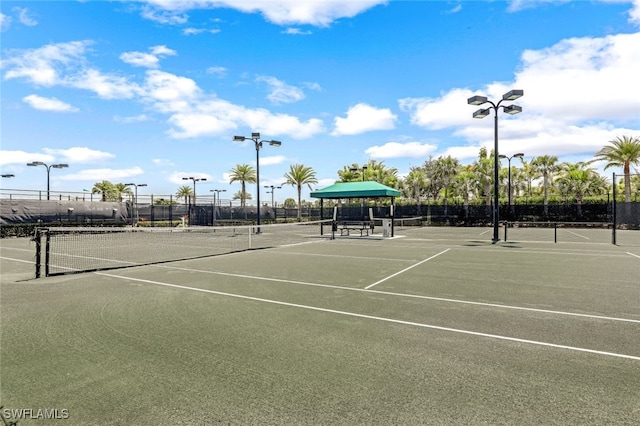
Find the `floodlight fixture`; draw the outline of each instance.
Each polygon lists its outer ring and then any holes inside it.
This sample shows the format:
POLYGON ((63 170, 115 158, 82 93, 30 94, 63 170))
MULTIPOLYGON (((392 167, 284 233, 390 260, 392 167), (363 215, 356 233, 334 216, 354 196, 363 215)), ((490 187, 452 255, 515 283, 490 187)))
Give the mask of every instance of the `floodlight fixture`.
POLYGON ((241 142, 245 140, 246 138, 243 136, 234 136, 233 139, 233 141, 237 142, 241 142))
POLYGON ((272 141, 269 141, 269 145, 273 146, 277 146, 277 147, 281 146, 281 141, 274 140, 270 140, 272 141))
POLYGON ((11 178, 16 176, 13 174, 2 174, 1 177, 4 178, 11 178))
POLYGON ((521 107, 517 105, 511 105, 503 107, 503 111, 508 114, 513 115, 517 114, 521 112, 522 112, 522 107, 521 107))
POLYGON ((472 116, 473 116, 473 118, 481 119, 484 118, 490 114, 490 108, 485 108, 487 109, 480 109, 474 112, 472 116))
POLYGON ((504 100, 511 101, 515 100, 523 96, 524 92, 521 90, 513 89, 515 90, 510 90, 510 91, 503 95, 502 99, 504 100))
POLYGON ((67 168, 69 167, 68 164, 62 163, 60 164, 55 164, 50 167, 52 167, 58 169, 67 168))
POLYGON ((488 102, 488 98, 484 96, 481 96, 477 95, 467 99, 469 100, 467 101, 469 105, 481 105, 487 102, 488 102))

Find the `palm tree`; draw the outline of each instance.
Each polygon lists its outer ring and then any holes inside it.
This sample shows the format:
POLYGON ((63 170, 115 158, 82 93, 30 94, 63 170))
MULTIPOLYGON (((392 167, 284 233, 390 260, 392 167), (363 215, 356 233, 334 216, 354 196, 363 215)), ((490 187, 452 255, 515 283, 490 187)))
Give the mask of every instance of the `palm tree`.
POLYGON ((444 157, 440 156, 435 162, 433 172, 433 179, 441 183, 441 186, 444 190, 444 214, 447 215, 448 201, 448 194, 455 176, 459 170, 460 164, 458 160, 450 156, 444 157))
POLYGON ((531 162, 532 167, 537 176, 543 178, 543 193, 544 217, 548 216, 548 188, 550 187, 554 174, 560 170, 560 167, 557 163, 559 159, 555 156, 544 155, 533 158, 531 162))
POLYGON ((582 212, 581 207, 584 196, 594 194, 602 193, 606 186, 606 182, 603 183, 603 178, 597 173, 595 169, 588 167, 587 163, 580 162, 575 164, 564 163, 562 167, 562 171, 556 182, 562 194, 566 196, 571 195, 575 196, 577 207, 577 213, 578 217, 582 217, 582 212))
POLYGON ((453 182, 453 188, 456 194, 462 196, 465 215, 465 222, 468 217, 469 203, 470 198, 477 186, 477 176, 473 170, 473 166, 461 166, 458 173, 455 176, 453 182))
POLYGON ((103 202, 108 200, 112 198, 115 188, 114 184, 106 180, 95 183, 93 187, 91 192, 95 194, 101 194, 103 202))
POLYGON ((301 195, 302 187, 306 184, 310 190, 311 188, 311 184, 316 184, 318 183, 315 172, 311 167, 308 167, 301 164, 295 164, 290 166, 290 171, 284 175, 285 181, 283 184, 295 186, 297 188, 298 202, 298 221, 301 221, 301 195))
POLYGON ((126 185, 123 183, 118 183, 113 186, 114 191, 114 196, 120 201, 122 201, 122 195, 125 194, 130 195, 133 193, 131 189, 126 185))
MULTIPOLYGON (((247 164, 238 164, 235 168, 230 170, 230 179, 229 183, 240 182, 241 184, 241 195, 240 199, 242 208, 246 219, 246 201, 249 197, 246 191, 246 183, 256 183, 257 179, 256 170, 251 166, 247 164)), ((260 206, 257 207, 259 210, 260 206)))
POLYGON ((189 198, 193 195, 193 191, 192 187, 188 185, 184 185, 179 187, 176 193, 176 199, 180 199, 184 198, 185 203, 185 207, 188 203, 189 198))
POLYGON ((622 136, 610 141, 611 146, 606 146, 596 153, 594 161, 606 161, 605 170, 611 167, 622 167, 623 171, 625 186, 625 202, 631 202, 631 188, 630 169, 631 165, 635 165, 640 164, 640 137, 622 136))
POLYGON ((489 213, 491 204, 492 185, 493 179, 493 161, 494 163, 493 155, 489 156, 485 147, 480 149, 478 159, 472 165, 474 173, 476 174, 476 179, 479 190, 479 195, 483 195, 485 199, 485 204, 487 207, 487 213, 489 213))
POLYGON ((409 172, 403 181, 406 193, 408 197, 414 198, 418 206, 418 214, 420 214, 420 205, 421 197, 428 184, 428 180, 425 172, 423 168, 417 167, 411 167, 409 172))

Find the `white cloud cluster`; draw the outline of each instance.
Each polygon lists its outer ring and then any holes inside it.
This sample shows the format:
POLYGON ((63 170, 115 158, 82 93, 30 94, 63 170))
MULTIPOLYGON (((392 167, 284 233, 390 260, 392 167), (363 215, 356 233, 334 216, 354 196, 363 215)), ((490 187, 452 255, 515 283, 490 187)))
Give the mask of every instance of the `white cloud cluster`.
POLYGON ((66 149, 56 149, 44 148, 43 150, 46 154, 66 162, 81 163, 96 163, 115 158, 115 155, 107 152, 96 150, 86 147, 73 147, 66 149))
POLYGON ((59 100, 55 98, 48 98, 33 94, 24 97, 23 101, 35 109, 43 110, 47 111, 64 112, 74 112, 78 111, 78 109, 69 104, 59 100))
POLYGON ((548 48, 523 52, 519 69, 512 83, 494 82, 477 91, 461 88, 453 89, 436 98, 407 98, 399 100, 400 108, 409 113, 412 124, 433 130, 453 128, 456 135, 463 137, 469 141, 469 146, 449 148, 448 153, 457 153, 459 158, 476 157, 480 146, 493 147, 493 126, 486 120, 473 120, 471 114, 477 107, 467 106, 467 99, 475 94, 483 94, 495 102, 499 101, 504 93, 514 88, 524 90, 524 96, 513 103, 523 106, 523 113, 513 117, 500 113, 499 126, 500 150, 506 153, 524 151, 529 155, 551 154, 558 155, 593 153, 602 147, 603 143, 621 134, 637 134, 640 130, 631 128, 638 125, 640 114, 640 87, 637 83, 637 77, 640 73, 640 33, 611 35, 599 38, 582 37, 564 40, 548 48))
POLYGON ((131 52, 126 52, 120 55, 120 59, 124 62, 137 67, 154 68, 158 68, 160 59, 166 56, 172 56, 177 54, 177 52, 162 45, 158 46, 151 47, 149 53, 139 52, 135 51, 131 52))
POLYGON ((274 104, 291 103, 299 101, 305 98, 305 94, 300 88, 286 84, 286 83, 272 76, 258 76, 256 79, 257 82, 265 83, 270 91, 267 97, 268 100, 274 104))
POLYGON ((332 135, 336 136, 343 135, 353 135, 375 130, 388 130, 394 128, 397 117, 389 108, 377 108, 364 103, 359 103, 349 108, 346 117, 336 117, 334 121, 335 127, 332 135))
POLYGON ((245 13, 260 13, 269 21, 278 25, 295 25, 306 24, 321 27, 326 27, 336 20, 355 16, 375 6, 386 4, 388 0, 369 0, 347 1, 319 0, 271 0, 267 1, 257 0, 146 0, 147 6, 143 10, 143 16, 148 19, 167 24, 185 23, 188 18, 184 12, 193 9, 218 8, 224 7, 238 10, 245 13))
POLYGON ((389 142, 380 146, 372 146, 365 151, 371 158, 378 159, 401 158, 426 158, 437 149, 436 145, 417 142, 400 143, 398 142, 389 142))

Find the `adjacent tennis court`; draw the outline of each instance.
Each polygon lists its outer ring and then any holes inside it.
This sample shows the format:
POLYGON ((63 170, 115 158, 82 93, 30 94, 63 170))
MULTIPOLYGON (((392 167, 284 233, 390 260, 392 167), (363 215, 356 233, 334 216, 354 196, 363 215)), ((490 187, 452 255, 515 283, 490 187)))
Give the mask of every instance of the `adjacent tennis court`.
MULTIPOLYGON (((640 416, 640 232, 618 230, 617 245, 610 244, 611 231, 597 229, 508 229, 507 240, 492 245, 490 228, 398 227, 394 238, 302 235, 298 242, 286 241, 254 249, 183 260, 34 279, 34 243, 22 238, 0 240, 2 348, 1 401, 3 416, 15 421, 22 410, 54 410, 67 416, 58 423, 90 425, 121 424, 520 424, 639 424, 640 416)), ((42 424, 41 420, 23 417, 18 424, 42 424)), ((163 245, 147 246, 148 251, 163 251, 163 245)))

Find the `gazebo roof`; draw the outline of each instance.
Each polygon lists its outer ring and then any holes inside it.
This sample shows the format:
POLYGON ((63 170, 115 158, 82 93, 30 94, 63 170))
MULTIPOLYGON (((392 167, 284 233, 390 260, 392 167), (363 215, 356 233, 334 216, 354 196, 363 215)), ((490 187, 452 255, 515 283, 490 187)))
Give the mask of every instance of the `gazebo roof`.
POLYGON ((367 181, 363 182, 351 182, 337 183, 325 188, 313 192, 309 195, 314 198, 330 199, 353 198, 365 198, 388 197, 397 197, 401 195, 400 191, 394 189, 377 182, 371 181, 367 181))

